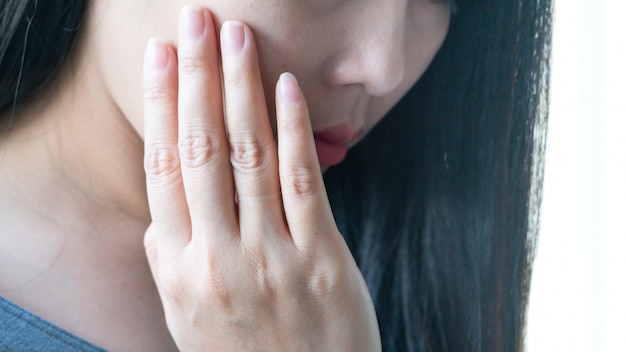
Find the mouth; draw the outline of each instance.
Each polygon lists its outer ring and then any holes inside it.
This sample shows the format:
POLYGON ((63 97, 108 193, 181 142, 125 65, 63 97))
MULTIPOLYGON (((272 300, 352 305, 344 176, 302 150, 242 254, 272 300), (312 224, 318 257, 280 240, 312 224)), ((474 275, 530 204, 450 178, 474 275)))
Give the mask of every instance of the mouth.
POLYGON ((365 130, 364 128, 354 129, 347 123, 343 123, 314 133, 314 138, 319 161, 323 166, 331 166, 339 164, 345 159, 350 143, 360 138, 364 134, 365 130))

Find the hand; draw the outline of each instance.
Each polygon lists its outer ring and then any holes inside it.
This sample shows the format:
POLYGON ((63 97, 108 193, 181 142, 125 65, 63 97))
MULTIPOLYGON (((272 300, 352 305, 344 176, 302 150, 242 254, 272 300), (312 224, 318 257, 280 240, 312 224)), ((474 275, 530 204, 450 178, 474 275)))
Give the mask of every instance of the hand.
POLYGON ((277 144, 274 139, 264 96, 253 34, 249 27, 239 22, 225 22, 221 30, 221 52, 223 92, 215 27, 210 12, 197 6, 182 10, 178 53, 171 47, 154 39, 148 43, 144 73, 145 105, 145 167, 152 222, 145 236, 147 256, 164 306, 168 327, 179 348, 184 351, 375 351, 381 350, 379 331, 371 298, 363 279, 333 219, 322 178, 305 100, 295 78, 289 74, 282 75, 276 87, 277 144))

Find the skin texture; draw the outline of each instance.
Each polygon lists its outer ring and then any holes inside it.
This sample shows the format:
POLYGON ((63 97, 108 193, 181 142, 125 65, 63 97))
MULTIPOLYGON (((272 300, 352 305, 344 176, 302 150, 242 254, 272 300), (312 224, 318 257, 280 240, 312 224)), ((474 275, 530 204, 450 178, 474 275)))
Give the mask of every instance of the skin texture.
MULTIPOLYGON (((450 17, 447 5, 429 0, 397 0, 380 3, 375 1, 311 0, 240 0, 236 1, 206 1, 201 3, 215 15, 217 28, 224 20, 235 19, 250 25, 259 44, 259 54, 264 90, 272 113, 274 86, 281 72, 289 71, 296 75, 307 99, 314 132, 343 122, 347 122, 356 129, 363 127, 367 130, 371 129, 421 75, 427 67, 440 46, 446 34, 450 17)), ((139 133, 143 132, 139 76, 143 49, 148 38, 156 35, 168 43, 177 44, 176 10, 167 0, 148 4, 140 2, 100 1, 95 11, 100 20, 97 25, 97 58, 104 81, 120 109, 139 133), (138 33, 132 40, 122 39, 128 33, 138 33), (117 29, 115 34, 100 27, 117 29)))
POLYGON ((172 49, 154 40, 148 45, 145 70, 145 163, 152 222, 145 240, 149 261, 164 304, 168 326, 180 349, 186 351, 218 350, 223 351, 381 351, 375 312, 365 283, 335 225, 326 194, 316 153, 306 104, 294 77, 288 74, 283 75, 277 87, 277 117, 278 147, 275 146, 260 79, 255 41, 251 30, 240 22, 225 22, 221 30, 222 68, 220 73, 217 41, 209 12, 197 7, 183 9, 178 59, 172 49), (203 96, 221 96, 220 74, 224 77, 224 97, 204 104, 195 103, 203 96))
MULTIPOLYGON (((279 341, 298 350, 309 341, 331 336, 315 327, 349 326, 352 321, 364 321, 342 341, 366 341, 376 328, 369 296, 332 219, 311 144, 310 133, 345 121, 355 128, 371 129, 422 74, 445 37, 450 13, 445 4, 425 0, 363 1, 257 0, 176 2, 93 0, 78 49, 51 91, 17 111, 14 129, 1 132, 0 205, 0 267, 15 269, 0 272, 0 294, 88 340, 112 350, 174 350, 168 327, 180 347, 226 342, 194 340, 199 334, 180 334, 207 325, 217 312, 206 290, 196 290, 189 284, 216 272, 204 268, 227 268, 228 296, 244 305, 254 298, 234 295, 249 288, 252 264, 269 263, 269 279, 286 268, 294 268, 293 278, 309 284, 331 272, 346 278, 346 286, 329 285, 356 304, 339 304, 342 319, 321 315, 324 325, 286 324, 297 329, 279 341), (224 70, 224 86, 245 82, 240 88, 254 98, 246 105, 226 94, 227 127, 202 129, 208 121, 220 121, 217 79, 207 80, 207 62, 223 59, 218 55, 203 61, 185 60, 192 52, 180 52, 178 11, 189 2, 209 8, 216 33, 227 19, 243 21, 258 51, 258 74, 231 80, 224 70), (249 138, 263 138, 259 151, 270 161, 262 173, 256 164, 246 178, 236 152, 232 168, 223 159, 196 181, 193 189, 182 177, 162 181, 164 166, 198 149, 173 133, 187 120, 189 130, 224 134, 229 130, 231 145, 241 131, 241 155, 249 155, 249 138), (286 118, 304 121, 284 130, 301 133, 281 148, 281 123, 276 124, 275 84, 283 71, 294 72, 303 93, 296 105, 305 108, 283 113, 286 118), (144 81, 144 50, 151 37, 157 37, 170 53, 169 70, 152 86, 144 81), (314 184, 311 201, 280 198, 278 180, 289 179, 295 157, 303 155, 301 187, 314 184), (274 215, 268 223, 258 204, 246 208, 246 197, 236 205, 232 196, 235 190, 242 195, 269 194, 274 215), (151 139, 143 132, 160 130, 147 121, 170 125, 151 139), (188 82, 195 82, 195 88, 185 90, 178 72, 188 72, 188 82), (253 253, 252 258, 210 255, 217 253, 253 253), (216 233, 226 233, 233 239, 210 243, 216 233), (145 240, 151 267, 146 260, 142 237, 153 219, 145 240), (154 153, 154 145, 169 145, 166 154, 154 153), (202 247, 190 239, 198 237, 209 239, 202 247), (144 136, 146 143, 147 190, 144 169, 144 136), (193 201, 189 194, 212 194, 193 201), (164 237, 168 247, 161 256, 161 241, 164 237), (167 204, 166 215, 155 216, 167 204), (235 248, 254 248, 250 251, 235 252, 235 248), (237 214, 219 213, 234 208, 237 214), (189 227, 204 220, 204 227, 189 227), (174 219, 169 223, 159 223, 160 219, 174 219), (162 278, 163 267, 171 274, 162 278), (171 63, 179 60, 182 70, 171 63), (200 218, 193 213, 212 214, 200 218), (278 145, 271 142, 277 133, 278 145)), ((295 321, 329 303, 299 291, 291 280, 279 280, 287 288, 300 292, 305 303, 289 307, 271 306, 286 315, 256 315, 256 323, 286 316, 295 321)), ((278 336, 269 328, 282 326, 267 324, 269 330, 244 336, 278 336)), ((232 329, 217 335, 240 336, 232 329)), ((289 302, 285 299, 273 299, 274 303, 289 302)), ((283 186, 295 183, 280 181, 283 186)))

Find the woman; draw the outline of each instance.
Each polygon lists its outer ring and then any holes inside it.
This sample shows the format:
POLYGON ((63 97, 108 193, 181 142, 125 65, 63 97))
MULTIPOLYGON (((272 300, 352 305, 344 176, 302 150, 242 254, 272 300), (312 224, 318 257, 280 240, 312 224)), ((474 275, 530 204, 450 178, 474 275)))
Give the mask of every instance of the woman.
POLYGON ((1 152, 1 277, 3 349, 94 350, 96 345, 112 350, 243 350, 517 351, 521 349, 540 181, 551 5, 549 1, 315 1, 275 0, 199 1, 191 6, 172 2, 133 2, 95 0, 58 2, 6 1, 1 10, 0 69, 1 152))

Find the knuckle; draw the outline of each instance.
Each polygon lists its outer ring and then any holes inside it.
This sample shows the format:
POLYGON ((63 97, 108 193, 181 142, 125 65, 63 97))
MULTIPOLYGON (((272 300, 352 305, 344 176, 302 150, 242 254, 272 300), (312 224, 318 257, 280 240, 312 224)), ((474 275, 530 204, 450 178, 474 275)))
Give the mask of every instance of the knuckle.
POLYGON ((233 89, 242 88, 244 85, 244 78, 242 74, 238 71, 234 71, 234 72, 229 70, 224 76, 224 82, 225 86, 231 88, 229 89, 233 89))
POLYGON ((192 56, 181 57, 179 60, 179 70, 182 73, 192 74, 193 73, 203 72, 208 66, 207 60, 201 57, 197 56, 190 55, 192 56))
POLYGON ((169 90, 158 82, 150 82, 144 89, 144 93, 143 95, 145 103, 151 105, 156 105, 160 106, 170 104, 170 94, 169 90))
POLYGON ((192 130, 184 132, 180 138, 178 147, 182 166, 189 168, 198 168, 212 163, 219 155, 220 146, 216 137, 211 135, 210 133, 192 130))
POLYGON ((301 276, 300 286, 309 297, 320 299, 331 299, 335 297, 346 288, 346 283, 354 279, 351 275, 350 266, 345 259, 338 258, 336 254, 327 252, 321 248, 317 248, 312 250, 301 263, 301 276))
POLYGON ((254 258, 249 265, 249 272, 251 276, 251 282, 255 290, 255 296, 259 301, 267 303, 276 299, 277 295, 276 283, 275 283, 273 274, 268 266, 267 261, 262 258, 254 258))
POLYGON ((216 258, 207 258, 204 271, 203 280, 201 280, 201 285, 196 289, 198 290, 197 295, 200 297, 208 297, 211 302, 219 309, 223 311, 228 311, 233 309, 233 297, 226 275, 219 269, 219 265, 215 259, 216 258))
POLYGON ((272 280, 271 275, 265 265, 258 265, 255 270, 255 285, 259 293, 264 297, 272 299, 276 296, 276 291, 272 280))
POLYGON ((287 168, 284 173, 284 178, 283 189, 286 193, 299 196, 303 196, 310 195, 316 192, 316 182, 312 171, 309 167, 302 165, 295 165, 287 168))
POLYGON ((239 171, 246 173, 252 172, 261 168, 267 164, 267 159, 265 151, 264 153, 264 148, 260 140, 254 136, 242 137, 235 137, 231 136, 230 142, 231 146, 231 164, 239 171))
POLYGON ((144 161, 144 168, 147 176, 155 178, 164 178, 177 172, 179 168, 179 163, 176 151, 170 145, 157 143, 147 146, 144 161))
POLYGON ((171 265, 162 265, 159 270, 159 282, 160 290, 172 300, 176 302, 184 298, 186 291, 185 277, 175 266, 171 265))
POLYGON ((307 281, 308 293, 314 297, 327 297, 336 294, 340 291, 342 283, 346 281, 344 275, 341 270, 321 270, 315 272, 310 275, 307 281))

